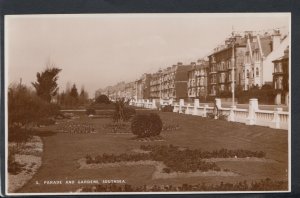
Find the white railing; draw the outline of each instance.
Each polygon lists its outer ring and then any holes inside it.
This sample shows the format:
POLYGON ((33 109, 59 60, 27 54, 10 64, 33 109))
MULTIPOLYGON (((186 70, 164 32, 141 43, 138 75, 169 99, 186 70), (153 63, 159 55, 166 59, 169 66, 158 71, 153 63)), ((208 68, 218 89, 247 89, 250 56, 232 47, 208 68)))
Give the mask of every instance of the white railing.
MULTIPOLYGON (((283 129, 288 130, 290 122, 290 117, 288 112, 284 112, 281 108, 277 108, 273 111, 267 110, 258 110, 258 103, 257 99, 250 99, 248 109, 237 109, 235 105, 229 108, 223 108, 221 105, 221 100, 216 98, 216 105, 218 108, 218 112, 219 116, 224 114, 228 121, 244 123, 248 125, 254 125, 265 126, 278 129, 283 129)), ((130 104, 134 106, 146 108, 151 109, 158 109, 157 104, 159 101, 160 106, 171 105, 173 106, 173 112, 178 113, 197 116, 205 117, 209 114, 215 113, 214 107, 209 107, 208 104, 200 104, 198 99, 195 99, 194 103, 185 103, 183 99, 180 99, 179 102, 173 102, 173 100, 164 100, 152 99, 152 101, 148 100, 131 101, 130 104)))

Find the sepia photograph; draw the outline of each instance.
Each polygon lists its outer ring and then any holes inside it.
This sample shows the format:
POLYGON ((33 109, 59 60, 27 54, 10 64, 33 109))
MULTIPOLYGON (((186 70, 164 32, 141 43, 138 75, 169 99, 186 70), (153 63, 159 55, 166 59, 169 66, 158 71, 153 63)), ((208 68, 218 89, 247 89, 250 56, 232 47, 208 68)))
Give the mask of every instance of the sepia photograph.
POLYGON ((8 195, 158 194, 194 193, 254 193, 291 192, 291 13, 285 12, 263 13, 114 13, 108 14, 48 14, 4 15, 5 89, 5 162, 6 166, 5 189, 8 195))

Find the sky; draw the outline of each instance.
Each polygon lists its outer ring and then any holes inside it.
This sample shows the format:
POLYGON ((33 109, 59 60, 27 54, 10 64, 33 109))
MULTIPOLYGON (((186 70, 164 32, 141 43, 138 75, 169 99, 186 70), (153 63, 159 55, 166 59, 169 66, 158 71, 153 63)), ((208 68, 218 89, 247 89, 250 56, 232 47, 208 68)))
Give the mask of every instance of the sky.
POLYGON ((286 13, 275 13, 213 14, 188 14, 97 14, 55 15, 13 15, 5 16, 5 62, 8 83, 19 82, 21 77, 23 83, 29 86, 36 80, 36 73, 44 70, 49 62, 62 69, 59 75, 58 84, 61 92, 65 89, 67 83, 71 84, 75 83, 79 90, 82 86, 89 92, 90 97, 93 97, 96 90, 122 81, 129 82, 136 80, 144 73, 154 73, 159 69, 168 67, 179 62, 186 64, 208 55, 217 45, 222 44, 232 31, 269 31, 275 28, 279 28, 284 32, 289 32, 290 24, 290 15, 286 13))

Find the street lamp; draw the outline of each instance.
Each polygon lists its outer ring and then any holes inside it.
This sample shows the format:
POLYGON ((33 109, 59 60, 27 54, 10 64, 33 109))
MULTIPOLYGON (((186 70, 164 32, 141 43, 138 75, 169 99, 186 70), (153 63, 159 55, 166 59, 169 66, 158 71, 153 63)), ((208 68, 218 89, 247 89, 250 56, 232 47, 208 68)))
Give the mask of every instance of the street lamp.
POLYGON ((235 81, 234 83, 235 79, 235 48, 234 50, 235 40, 234 34, 232 31, 232 37, 231 41, 232 47, 232 56, 231 60, 232 68, 232 74, 231 72, 232 78, 232 106, 235 106, 235 81))

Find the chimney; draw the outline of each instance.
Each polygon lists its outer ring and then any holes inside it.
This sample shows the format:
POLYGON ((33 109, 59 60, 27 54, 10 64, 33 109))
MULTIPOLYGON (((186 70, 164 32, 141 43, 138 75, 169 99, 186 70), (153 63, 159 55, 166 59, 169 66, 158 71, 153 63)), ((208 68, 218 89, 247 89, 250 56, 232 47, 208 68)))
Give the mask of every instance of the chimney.
POLYGON ((276 49, 277 49, 280 44, 280 38, 281 36, 280 31, 281 30, 277 29, 273 31, 272 38, 272 51, 276 49))
POLYGON ((178 66, 182 66, 184 64, 182 62, 178 62, 177 64, 178 66))

